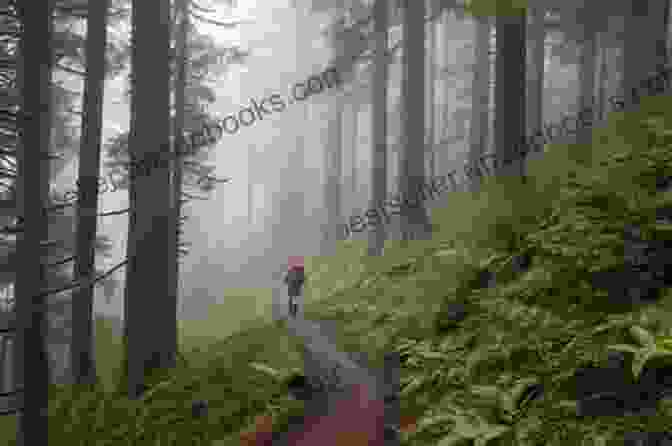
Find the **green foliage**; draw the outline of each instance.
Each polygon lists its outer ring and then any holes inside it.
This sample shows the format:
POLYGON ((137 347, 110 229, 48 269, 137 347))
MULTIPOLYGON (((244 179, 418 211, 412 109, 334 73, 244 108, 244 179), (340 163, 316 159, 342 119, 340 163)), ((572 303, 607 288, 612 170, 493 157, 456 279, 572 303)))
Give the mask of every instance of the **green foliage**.
MULTIPOLYGON (((654 100, 645 112, 615 117, 581 156, 568 156, 564 146, 553 146, 544 158, 530 163, 528 185, 509 180, 488 180, 479 194, 450 196, 451 210, 434 212, 433 221, 439 228, 433 241, 401 247, 390 243, 383 258, 362 258, 364 246, 344 245, 338 256, 307 261, 311 291, 306 317, 337 321, 337 343, 342 349, 366 352, 373 367, 380 367, 382 354, 393 349, 401 353, 401 414, 419 416, 418 430, 402 435, 402 445, 452 445, 519 446, 579 444, 604 444, 617 440, 627 431, 671 431, 672 404, 661 402, 655 415, 646 417, 578 417, 570 388, 575 369, 586 363, 601 364, 614 349, 631 353, 633 379, 644 366, 672 356, 672 290, 664 290, 661 299, 651 306, 616 311, 604 292, 591 286, 591 273, 623 267, 623 230, 626 225, 639 225, 649 239, 667 232, 655 219, 655 210, 670 204, 670 194, 655 191, 655 176, 671 174, 671 122, 654 100), (449 331, 437 334, 432 324, 447 302, 465 302, 468 308, 466 318, 449 331), (497 287, 475 290, 473 277, 486 268, 497 273, 497 287), (532 267, 523 273, 511 268, 511 256, 526 252, 533 256, 532 267)), ((276 430, 285 430, 290 416, 302 413, 302 404, 287 397, 283 378, 302 367, 297 341, 286 336, 280 323, 253 326, 205 349, 190 351, 178 368, 155 382, 143 401, 131 402, 120 396, 94 391, 54 390, 52 437, 101 444, 123 434, 135 444, 238 444, 236 434, 259 414, 274 414, 276 430), (189 401, 201 397, 211 400, 211 412, 205 420, 189 418, 189 401)))

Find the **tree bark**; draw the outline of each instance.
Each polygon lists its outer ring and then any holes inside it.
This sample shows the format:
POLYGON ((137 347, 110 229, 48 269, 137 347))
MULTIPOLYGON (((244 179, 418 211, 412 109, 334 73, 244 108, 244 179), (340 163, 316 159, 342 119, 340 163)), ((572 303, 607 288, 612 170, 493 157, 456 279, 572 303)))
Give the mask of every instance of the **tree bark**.
POLYGON ((340 224, 342 216, 341 209, 341 192, 342 158, 342 121, 343 111, 342 98, 338 96, 333 98, 334 109, 330 111, 334 114, 329 118, 327 133, 327 142, 324 157, 325 180, 324 191, 324 199, 326 211, 326 219, 323 229, 323 244, 322 255, 331 255, 334 251, 338 240, 342 239, 342 233, 340 224))
MULTIPOLYGON (((580 46, 579 69, 579 83, 578 112, 585 109, 593 109, 595 105, 595 77, 597 70, 597 34, 591 30, 586 30, 584 40, 580 46)), ((586 127, 578 130, 577 143, 590 144, 592 140, 592 127, 586 127)))
POLYGON ((369 234, 369 244, 368 253, 372 256, 382 256, 386 234, 386 218, 380 214, 380 208, 387 195, 387 112, 388 68, 389 58, 386 53, 388 45, 388 32, 389 12, 387 0, 376 0, 373 7, 375 44, 375 54, 372 93, 372 148, 371 201, 369 209, 375 209, 376 215, 373 227, 369 234))
MULTIPOLYGON (((89 6, 87 23, 86 62, 86 76, 84 82, 82 129, 79 162, 79 201, 77 209, 75 271, 75 280, 84 281, 90 279, 95 272, 95 251, 94 247, 97 229, 98 197, 98 185, 102 131, 102 114, 105 70, 106 34, 109 0, 103 0, 89 6)), ((94 285, 74 289, 72 300, 72 332, 71 363, 74 382, 78 384, 93 384, 97 381, 93 349, 94 342, 93 323, 93 303, 94 285)))
MULTIPOLYGON (((184 136, 186 100, 186 90, 189 60, 188 47, 189 13, 189 0, 176 0, 175 7, 175 18, 174 22, 177 29, 175 37, 175 44, 177 48, 176 75, 174 81, 175 115, 173 126, 173 135, 174 147, 172 160, 171 195, 171 217, 169 221, 168 242, 170 268, 168 278, 168 293, 166 303, 168 307, 167 311, 177 310, 179 291, 179 267, 180 263, 179 250, 181 222, 181 206, 183 183, 183 155, 186 146, 184 136)), ((178 338, 177 317, 171 318, 167 321, 166 334, 166 346, 169 353, 167 357, 172 359, 167 365, 174 368, 178 347, 178 338)))
POLYGON ((641 95, 647 95, 640 87, 642 82, 662 67, 665 63, 667 39, 668 7, 669 0, 650 0, 646 2, 638 0, 626 0, 627 7, 624 15, 625 27, 623 73, 623 82, 622 89, 625 96, 624 100, 626 108, 639 104, 641 95))
POLYGON ((528 56, 528 71, 526 103, 527 133, 528 137, 534 136, 537 132, 543 129, 543 108, 545 64, 545 39, 546 35, 545 24, 545 20, 546 10, 539 6, 530 6, 529 34, 528 43, 530 50, 528 56))
MULTIPOLYGON (((480 172, 480 159, 486 151, 489 131, 490 73, 490 42, 491 26, 487 17, 474 17, 475 23, 475 54, 474 75, 472 83, 472 103, 470 129, 469 163, 470 170, 476 174, 480 172)), ((469 177, 469 187, 471 191, 476 191, 479 185, 478 175, 469 177)))
POLYGON ((605 119, 607 102, 608 62, 607 54, 608 48, 604 45, 605 33, 598 33, 597 37, 598 43, 597 45, 598 49, 599 71, 597 85, 597 97, 598 99, 595 112, 595 119, 601 121, 605 119))
POLYGON ((359 112, 359 103, 357 98, 353 94, 351 105, 351 133, 350 137, 351 153, 350 157, 351 161, 350 169, 351 171, 350 186, 351 198, 349 206, 352 212, 358 207, 360 203, 359 199, 358 162, 358 140, 359 112))
POLYGON ((496 17, 496 40, 495 125, 496 168, 498 174, 518 176, 524 176, 524 164, 519 153, 520 148, 525 146, 525 118, 526 40, 526 14, 517 15, 504 15, 496 17))
POLYGON ((18 215, 23 216, 24 231, 18 235, 17 249, 20 254, 16 277, 16 322, 15 375, 17 388, 24 388, 16 397, 17 406, 23 409, 19 412, 17 430, 16 446, 46 446, 48 442, 48 403, 49 373, 45 339, 47 328, 45 313, 46 297, 43 293, 46 284, 45 257, 41 251, 40 242, 47 238, 47 207, 49 192, 49 164, 48 155, 51 141, 52 93, 50 85, 52 70, 51 60, 53 56, 52 29, 53 0, 45 0, 38 2, 18 2, 18 14, 23 28, 19 45, 18 68, 18 85, 21 102, 20 113, 17 125, 19 136, 17 151, 18 215))
POLYGON ((136 163, 131 166, 130 206, 127 271, 125 301, 128 395, 132 400, 142 396, 145 379, 150 373, 174 363, 175 345, 164 336, 176 318, 176 308, 165 303, 169 292, 166 277, 169 273, 167 245, 171 195, 169 167, 164 164, 157 166, 150 162, 158 159, 165 160, 170 158, 170 0, 160 0, 150 3, 145 0, 133 0, 132 39, 133 98, 131 105, 131 130, 129 138, 129 150, 132 159, 144 165, 152 165, 149 172, 141 172, 136 163), (148 321, 154 322, 155 329, 147 330, 148 321), (150 291, 147 287, 148 283, 153 284, 150 291))
MULTIPOLYGON (((426 59, 426 99, 426 130, 427 138, 426 142, 427 162, 428 165, 426 173, 426 177, 432 177, 435 173, 435 121, 436 65, 436 23, 433 21, 428 21, 427 25, 428 53, 426 59)), ((436 15, 436 1, 430 0, 428 8, 428 14, 432 16, 436 15)))
POLYGON ((402 89, 403 93, 404 137, 400 174, 400 192, 403 202, 401 208, 402 236, 403 240, 419 240, 431 238, 431 229, 424 202, 425 164, 425 87, 425 16, 426 6, 424 2, 404 0, 404 38, 403 65, 405 73, 402 89))

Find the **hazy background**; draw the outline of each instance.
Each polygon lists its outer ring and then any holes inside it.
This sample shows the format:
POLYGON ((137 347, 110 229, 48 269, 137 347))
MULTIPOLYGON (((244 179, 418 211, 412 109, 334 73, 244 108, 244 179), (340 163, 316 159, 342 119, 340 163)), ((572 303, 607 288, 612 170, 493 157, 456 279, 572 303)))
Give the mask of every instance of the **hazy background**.
MULTIPOLYGON (((320 250, 320 225, 325 217, 322 207, 325 132, 332 91, 328 90, 301 103, 290 105, 284 112, 275 112, 232 135, 226 134, 210 152, 208 162, 216 166, 215 176, 232 178, 230 183, 218 185, 208 201, 192 201, 183 210, 191 218, 186 222, 184 238, 191 243, 190 252, 182 261, 178 317, 183 320, 197 321, 219 310, 230 319, 244 319, 270 311, 271 289, 280 286, 279 276, 289 255, 318 255, 320 250), (290 218, 279 216, 278 207, 291 191, 301 192, 304 206, 290 218), (289 159, 300 143, 304 145, 303 155, 290 161, 295 165, 303 161, 303 175, 287 175, 289 159), (212 304, 225 304, 221 309, 213 309, 212 304), (267 290, 260 293, 240 288, 267 290)), ((319 31, 329 20, 327 13, 309 15, 307 10, 295 9, 289 0, 239 0, 236 9, 218 11, 220 17, 247 17, 254 21, 229 31, 213 25, 201 25, 201 29, 221 43, 240 42, 252 53, 243 66, 235 66, 214 85, 218 100, 208 108, 223 117, 249 104, 250 98, 261 99, 277 92, 286 98, 290 86, 326 69, 333 50, 319 31)), ((442 115, 446 128, 457 138, 439 154, 442 170, 461 166, 467 147, 468 123, 460 109, 470 106, 471 97, 459 93, 470 84, 472 76, 473 28, 470 19, 460 22, 456 20, 451 39, 454 44, 439 62, 442 66, 463 67, 455 78, 441 84, 445 94, 455 91, 454 101, 449 101, 442 115)), ((344 220, 358 208, 363 209, 367 200, 370 156, 370 113, 368 89, 364 88, 358 114, 354 116, 346 105, 343 125, 346 133, 357 122, 356 147, 344 150, 343 181, 344 220)), ((575 95, 565 93, 576 88, 576 65, 560 65, 557 57, 549 56, 546 65, 545 120, 553 121, 574 107, 575 95)), ((104 107, 104 140, 129 127, 129 106, 123 97, 125 79, 119 78, 106 83, 104 107)), ((110 268, 125 258, 128 215, 100 218, 99 232, 110 236, 114 244, 111 258, 97 260, 110 268)), ((120 285, 107 297, 100 286, 96 288, 94 312, 122 318, 124 268, 115 273, 120 285)), ((102 194, 100 212, 126 208, 128 196, 126 190, 102 194)), ((74 182, 78 164, 76 157, 59 175, 55 187, 66 191, 74 182)), ((398 66, 391 66, 390 96, 399 95, 398 66)), ((398 133, 398 118, 390 114, 391 139, 398 133)), ((391 176, 397 171, 396 159, 393 153, 390 157, 391 176)), ((558 39, 557 33, 549 32, 549 40, 558 39)))

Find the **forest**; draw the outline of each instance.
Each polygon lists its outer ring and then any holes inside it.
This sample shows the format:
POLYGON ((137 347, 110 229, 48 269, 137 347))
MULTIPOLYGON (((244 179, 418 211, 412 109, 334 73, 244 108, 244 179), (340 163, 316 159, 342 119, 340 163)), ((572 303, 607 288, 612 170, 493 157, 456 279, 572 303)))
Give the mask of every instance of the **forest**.
POLYGON ((522 446, 672 446, 672 37, 670 0, 21 0, 0 1, 0 446, 94 445, 173 446, 283 445, 522 446), (298 264, 307 279, 295 301, 287 276, 298 264))

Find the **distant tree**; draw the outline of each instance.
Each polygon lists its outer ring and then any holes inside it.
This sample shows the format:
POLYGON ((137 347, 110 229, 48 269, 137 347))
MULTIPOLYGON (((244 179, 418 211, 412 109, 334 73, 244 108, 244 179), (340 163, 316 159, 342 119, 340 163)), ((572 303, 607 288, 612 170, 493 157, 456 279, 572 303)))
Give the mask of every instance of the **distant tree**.
MULTIPOLYGON (((86 67, 86 75, 84 83, 84 95, 78 181, 80 185, 79 201, 77 207, 75 279, 83 282, 91 278, 95 271, 95 256, 94 245, 96 237, 97 225, 100 154, 103 121, 102 117, 104 81, 106 72, 105 62, 107 19, 109 0, 103 0, 89 5, 87 24, 86 67)), ((74 290, 72 309, 72 322, 73 326, 71 354, 73 380, 79 384, 92 384, 97 381, 93 348, 93 285, 74 290)))
MULTIPOLYGON (((490 119, 490 81, 491 75, 490 46, 491 26, 489 17, 474 17, 474 28, 475 34, 473 79, 471 92, 472 96, 469 143, 469 163, 470 171, 476 173, 482 170, 481 158, 485 153, 487 148, 490 119)), ((474 191, 479 184, 477 175, 470 175, 469 187, 474 191)))
MULTIPOLYGON (((184 128, 186 101, 186 90, 189 58, 188 49, 188 36, 190 20, 189 14, 190 0, 175 0, 175 10, 173 24, 176 53, 175 75, 173 80, 174 100, 175 108, 173 124, 173 151, 174 157, 171 161, 171 200, 170 207, 171 213, 169 222, 167 246, 168 250, 169 270, 166 279, 168 283, 168 294, 165 304, 171 308, 177 308, 178 303, 180 242, 182 219, 181 211, 183 196, 183 164, 181 159, 186 148, 184 137, 184 128)), ((164 335, 169 338, 171 344, 179 345, 177 324, 171 324, 164 335)))
POLYGON ((523 163, 517 151, 526 135, 525 109, 526 85, 526 14, 524 10, 496 16, 496 56, 495 65, 496 69, 495 92, 495 140, 497 169, 500 174, 523 175, 523 163))
POLYGON ((404 199, 408 200, 402 208, 401 217, 403 240, 425 239, 431 235, 429 220, 421 193, 425 180, 425 86, 425 14, 426 8, 424 2, 412 2, 404 0, 404 44, 403 59, 404 79, 402 87, 404 121, 403 119, 404 133, 400 174, 400 193, 404 199))
POLYGON ((323 228, 323 253, 333 252, 337 241, 343 238, 343 231, 339 231, 342 214, 341 204, 342 152, 342 136, 343 106, 341 97, 335 97, 331 102, 335 105, 328 123, 327 136, 327 141, 324 153, 324 168, 325 172, 324 199, 326 211, 326 221, 323 228))
MULTIPOLYGON (((374 65, 375 63, 372 93, 372 164, 371 181, 372 185, 370 209, 379 209, 387 194, 387 129, 388 65, 391 58, 388 55, 388 34, 389 6, 386 0, 376 0, 374 4, 374 29, 376 42, 374 65)), ((375 227, 369 234, 369 255, 376 256, 382 256, 386 234, 385 219, 381 214, 374 218, 375 227)))
POLYGON ((639 103, 638 94, 633 95, 633 89, 638 89, 644 80, 665 64, 668 29, 669 10, 670 4, 669 0, 650 0, 645 2, 634 0, 619 0, 624 3, 623 16, 625 25, 624 29, 623 50, 623 82, 622 87, 627 105, 635 105, 639 103))
MULTIPOLYGON (((340 227, 342 216, 342 166, 344 99, 344 95, 338 92, 328 99, 330 110, 327 126, 326 144, 324 152, 324 170, 325 174, 324 197, 326 216, 322 231, 322 254, 333 253, 336 246, 337 241, 344 239, 344 234, 340 227)), ((343 40, 332 37, 331 44, 338 59, 346 50, 343 40)), ((343 35, 336 32, 335 36, 343 35)))
MULTIPOLYGON (((597 33, 592 23, 588 22, 584 27, 583 38, 579 47, 579 89, 577 102, 579 111, 588 107, 594 107, 595 87, 595 77, 597 65, 597 33)), ((592 137, 592 128, 580 129, 578 133, 578 142, 586 144, 590 144, 592 137)))
POLYGON ((528 19, 529 17, 527 42, 528 46, 527 92, 526 99, 527 135, 532 136, 543 128, 543 94, 545 67, 546 15, 546 10, 543 6, 537 5, 531 5, 529 10, 528 19))

